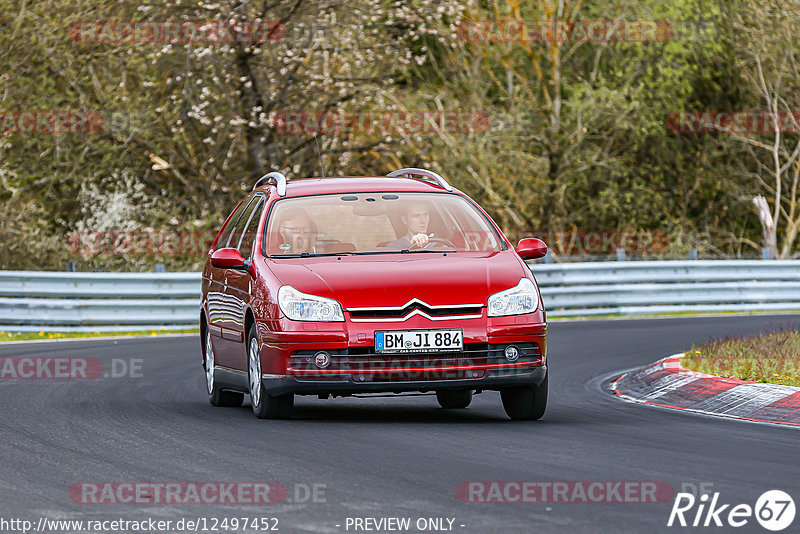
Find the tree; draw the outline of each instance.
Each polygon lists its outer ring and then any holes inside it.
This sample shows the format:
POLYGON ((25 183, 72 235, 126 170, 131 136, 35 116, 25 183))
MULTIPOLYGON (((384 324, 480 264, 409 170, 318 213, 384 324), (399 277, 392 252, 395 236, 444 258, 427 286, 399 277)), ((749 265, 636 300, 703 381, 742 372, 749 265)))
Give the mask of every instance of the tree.
POLYGON ((732 30, 738 36, 735 57, 743 80, 749 90, 751 101, 756 107, 754 112, 741 112, 717 128, 742 145, 752 165, 745 166, 743 174, 747 179, 755 179, 758 189, 762 192, 752 198, 763 230, 762 246, 768 249, 771 258, 787 258, 792 256, 800 225, 800 127, 800 95, 797 90, 800 79, 800 58, 797 47, 792 45, 800 31, 800 21, 795 10, 796 2, 780 1, 769 4, 744 0, 736 8, 729 11, 732 30))
MULTIPOLYGON (((394 86, 407 67, 421 59, 413 45, 441 13, 443 4, 429 0, 402 3, 383 0, 308 2, 302 0, 266 1, 228 0, 211 4, 169 0, 152 5, 131 1, 94 0, 78 6, 67 0, 52 0, 38 3, 5 3, 0 9, 0 62, 9 68, 0 78, 0 88, 11 110, 88 110, 103 118, 102 126, 90 134, 34 135, 6 132, 2 146, 3 194, 16 209, 27 209, 38 200, 37 218, 45 221, 49 233, 62 236, 76 228, 82 219, 97 221, 96 206, 81 205, 87 190, 114 195, 126 187, 112 177, 125 175, 144 185, 147 201, 137 202, 141 209, 130 213, 134 229, 212 230, 262 173, 278 169, 292 176, 319 175, 313 135, 285 133, 274 127, 275 114, 288 110, 335 111, 342 108, 365 109, 374 106, 375 95, 394 86), (144 28, 139 40, 131 29, 134 22, 144 28)), ((366 152, 387 142, 381 138, 363 145, 356 135, 323 136, 321 142, 329 173, 344 173, 350 154, 366 152)))

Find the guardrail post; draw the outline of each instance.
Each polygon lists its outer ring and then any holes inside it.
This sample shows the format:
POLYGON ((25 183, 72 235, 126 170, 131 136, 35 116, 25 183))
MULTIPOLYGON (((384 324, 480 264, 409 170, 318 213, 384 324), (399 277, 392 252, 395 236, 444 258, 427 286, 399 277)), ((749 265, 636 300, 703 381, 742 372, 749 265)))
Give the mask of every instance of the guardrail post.
POLYGON ((769 247, 763 247, 762 250, 762 260, 768 260, 772 259, 771 256, 771 251, 769 247))
POLYGON ((554 263, 553 257, 551 252, 552 251, 548 250, 544 258, 544 262, 548 264, 550 264, 554 263))
POLYGON ((697 260, 698 258, 698 251, 696 248, 692 248, 689 252, 689 259, 692 260, 697 260))
POLYGON ((71 261, 68 261, 66 264, 66 271, 69 272, 76 272, 76 266, 75 262, 71 261))
POLYGON ((626 261, 626 252, 624 248, 617 248, 616 251, 617 261, 626 261))
POLYGON ((163 264, 156 264, 155 267, 155 272, 159 273, 163 273, 166 272, 165 265, 163 264))

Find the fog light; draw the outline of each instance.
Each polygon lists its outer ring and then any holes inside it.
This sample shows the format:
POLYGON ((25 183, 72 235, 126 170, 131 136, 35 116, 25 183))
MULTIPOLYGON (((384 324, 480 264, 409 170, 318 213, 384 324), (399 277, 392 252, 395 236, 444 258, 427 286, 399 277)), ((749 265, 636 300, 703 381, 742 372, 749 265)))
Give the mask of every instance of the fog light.
POLYGON ((321 351, 316 353, 314 357, 314 361, 315 365, 319 368, 324 368, 328 367, 331 361, 331 358, 328 352, 321 351))
POLYGON ((511 362, 518 360, 519 356, 519 351, 516 346, 510 345, 505 350, 505 356, 508 361, 511 362))

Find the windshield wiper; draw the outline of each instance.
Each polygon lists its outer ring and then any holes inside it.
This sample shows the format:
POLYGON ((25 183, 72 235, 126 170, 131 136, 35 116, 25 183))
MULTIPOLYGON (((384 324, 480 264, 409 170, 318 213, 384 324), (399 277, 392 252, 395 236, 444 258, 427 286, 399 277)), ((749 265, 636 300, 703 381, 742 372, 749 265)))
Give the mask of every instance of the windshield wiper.
POLYGON ((291 254, 271 255, 267 257, 272 258, 310 258, 314 257, 335 256, 352 255, 356 253, 352 252, 325 253, 319 253, 311 254, 307 252, 304 252, 300 254, 291 254))
POLYGON ((299 254, 292 254, 270 255, 269 258, 308 258, 319 257, 342 256, 377 255, 384 254, 405 254, 428 253, 435 253, 439 254, 448 253, 454 253, 459 251, 457 250, 412 250, 404 249, 400 250, 396 249, 391 249, 384 251, 367 251, 361 252, 353 251, 333 253, 323 253, 311 254, 306 252, 299 254))
POLYGON ((410 250, 408 249, 403 249, 400 251, 404 254, 428 253, 440 253, 438 254, 447 253, 454 253, 459 251, 455 249, 449 250, 441 250, 419 249, 410 250))
POLYGON ((369 255, 392 254, 414 254, 419 252, 432 253, 444 253, 459 252, 456 250, 419 250, 397 249, 390 249, 383 251, 373 251, 353 252, 345 253, 351 255, 369 255))

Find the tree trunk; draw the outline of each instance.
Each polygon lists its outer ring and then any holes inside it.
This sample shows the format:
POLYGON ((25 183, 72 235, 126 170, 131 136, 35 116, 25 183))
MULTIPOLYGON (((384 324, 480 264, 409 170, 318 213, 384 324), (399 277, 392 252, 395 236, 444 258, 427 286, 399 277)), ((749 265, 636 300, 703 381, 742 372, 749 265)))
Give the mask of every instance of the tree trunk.
POLYGON ((770 259, 777 259, 777 233, 767 201, 762 195, 758 195, 752 199, 756 208, 762 228, 762 237, 763 247, 768 248, 770 259))

